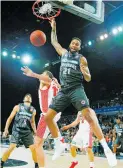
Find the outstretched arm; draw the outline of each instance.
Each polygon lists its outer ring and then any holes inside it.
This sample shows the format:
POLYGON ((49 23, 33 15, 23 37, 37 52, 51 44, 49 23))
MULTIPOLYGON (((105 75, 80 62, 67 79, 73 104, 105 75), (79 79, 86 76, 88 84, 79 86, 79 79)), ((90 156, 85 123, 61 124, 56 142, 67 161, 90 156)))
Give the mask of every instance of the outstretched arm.
POLYGON ((26 66, 22 67, 21 70, 22 70, 24 75, 31 77, 36 78, 40 80, 42 80, 48 83, 51 83, 52 79, 47 76, 43 75, 44 74, 39 74, 35 73, 29 68, 26 66))
POLYGON ((89 70, 87 61, 85 57, 81 57, 80 64, 80 68, 85 80, 88 82, 92 81, 91 80, 91 75, 89 70))
POLYGON ((50 22, 52 28, 51 33, 51 43, 55 49, 57 53, 61 56, 66 52, 67 52, 67 50, 63 48, 62 47, 58 42, 56 31, 56 24, 55 19, 52 19, 50 22))
POLYGON ((6 122, 5 128, 3 133, 3 137, 6 137, 8 135, 9 131, 8 130, 11 123, 16 114, 19 110, 19 106, 17 104, 13 109, 11 113, 6 122))
POLYGON ((77 117, 72 123, 61 128, 62 131, 69 129, 69 128, 77 126, 80 122, 80 119, 77 115, 77 117))

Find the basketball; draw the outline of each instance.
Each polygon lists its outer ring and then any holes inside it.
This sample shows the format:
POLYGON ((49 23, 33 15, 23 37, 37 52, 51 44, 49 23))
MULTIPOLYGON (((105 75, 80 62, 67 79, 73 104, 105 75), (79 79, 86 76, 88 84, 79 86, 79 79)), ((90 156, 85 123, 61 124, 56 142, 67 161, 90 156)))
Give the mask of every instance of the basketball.
POLYGON ((44 32, 39 30, 36 30, 32 32, 30 36, 30 40, 33 45, 37 47, 44 45, 46 41, 46 36, 44 32))

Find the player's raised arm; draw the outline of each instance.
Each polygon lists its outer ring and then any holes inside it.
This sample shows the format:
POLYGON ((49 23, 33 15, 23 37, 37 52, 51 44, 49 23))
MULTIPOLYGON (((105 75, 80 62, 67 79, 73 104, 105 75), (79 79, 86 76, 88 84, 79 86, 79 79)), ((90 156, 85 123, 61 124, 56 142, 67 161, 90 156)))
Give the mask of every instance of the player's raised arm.
POLYGON ((31 69, 26 66, 22 67, 21 70, 22 70, 24 75, 31 77, 36 78, 40 80, 44 81, 48 83, 49 83, 53 80, 51 78, 42 74, 38 74, 33 72, 31 69))
POLYGON ((52 28, 51 33, 51 43, 59 55, 61 56, 66 52, 68 51, 62 47, 58 42, 56 31, 56 24, 55 19, 52 19, 50 22, 52 28))

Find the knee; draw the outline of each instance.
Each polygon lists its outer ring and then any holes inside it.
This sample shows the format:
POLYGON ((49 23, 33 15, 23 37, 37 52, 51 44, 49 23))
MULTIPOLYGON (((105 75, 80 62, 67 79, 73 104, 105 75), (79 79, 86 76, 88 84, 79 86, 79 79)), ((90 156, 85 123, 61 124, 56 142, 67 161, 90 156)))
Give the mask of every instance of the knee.
POLYGON ((44 119, 46 123, 53 120, 55 116, 52 116, 48 114, 47 113, 44 117, 44 119))
POLYGON ((92 116, 91 109, 87 108, 88 109, 84 110, 84 117, 88 122, 90 124, 94 123, 93 122, 93 117, 92 116))
POLYGON ((43 146, 43 140, 38 137, 35 137, 35 147, 36 149, 43 146))
POLYGON ((15 148, 17 146, 10 146, 7 151, 8 152, 12 152, 15 148))
POLYGON ((83 110, 82 113, 84 117, 90 125, 93 125, 96 120, 97 122, 97 119, 95 113, 91 108, 86 108, 88 109, 83 110))
POLYGON ((35 145, 35 149, 39 149, 37 148, 41 147, 41 143, 40 142, 36 142, 35 145))
POLYGON ((31 151, 34 151, 35 149, 35 145, 30 145, 29 147, 31 151))
POLYGON ((47 110, 49 111, 44 115, 44 120, 47 122, 52 121, 54 118, 56 116, 57 112, 51 109, 47 110))
POLYGON ((50 120, 50 116, 46 114, 45 116, 44 114, 44 119, 46 122, 50 120))
POLYGON ((92 148, 87 148, 88 155, 89 154, 93 153, 92 152, 92 148))

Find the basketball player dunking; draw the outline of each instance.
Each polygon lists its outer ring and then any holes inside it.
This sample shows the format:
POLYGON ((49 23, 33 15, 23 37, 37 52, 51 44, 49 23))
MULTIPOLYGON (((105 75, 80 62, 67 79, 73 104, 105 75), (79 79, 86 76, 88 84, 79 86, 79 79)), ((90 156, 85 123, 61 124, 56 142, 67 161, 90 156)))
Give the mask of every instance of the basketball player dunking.
POLYGON ((70 168, 74 168, 78 163, 77 159, 76 158, 76 149, 78 148, 83 149, 81 148, 87 149, 88 156, 90 163, 90 168, 94 168, 94 155, 92 149, 92 132, 90 126, 87 121, 83 119, 81 112, 78 112, 77 118, 72 123, 61 128, 62 131, 69 129, 69 128, 77 126, 79 123, 79 129, 73 139, 71 143, 71 154, 73 158, 73 161, 70 167, 70 168))
MULTIPOLYGON (((113 167, 113 166, 117 165, 117 161, 116 158, 108 146, 106 142, 103 134, 98 122, 98 120, 94 111, 90 108, 88 99, 84 91, 83 82, 83 77, 87 82, 91 81, 91 76, 89 71, 88 64, 86 59, 83 55, 79 54, 79 50, 81 49, 81 40, 78 38, 73 38, 69 46, 69 51, 68 51, 61 46, 58 42, 56 32, 56 23, 54 19, 50 22, 52 28, 51 35, 51 42, 57 52, 61 57, 60 78, 61 89, 53 100, 51 104, 47 113, 44 118, 52 135, 52 137, 54 137, 56 148, 55 147, 55 152, 53 158, 53 160, 59 157, 63 150, 64 150, 63 143, 62 144, 58 135, 58 129, 55 124, 53 120, 57 113, 57 112, 61 111, 61 112, 72 103, 77 110, 82 112, 82 114, 87 121, 90 125, 94 134, 98 138, 104 149, 105 154, 108 160, 109 165, 113 167)), ((26 67, 22 69, 25 74, 29 76, 29 75, 35 77, 39 76, 40 75, 33 73, 34 72, 28 74, 28 67, 27 69, 26 67)), ((41 74, 40 79, 46 80, 50 80, 42 75, 41 74)))
POLYGON ((36 111, 34 107, 32 105, 31 107, 32 99, 32 98, 30 94, 26 94, 24 97, 24 103, 21 103, 15 106, 8 119, 7 120, 4 131, 3 136, 4 137, 6 137, 9 132, 8 131, 10 125, 14 117, 15 117, 13 126, 12 131, 12 133, 9 147, 5 152, 2 157, 1 162, 1 167, 3 167, 5 162, 6 162, 10 155, 16 147, 18 144, 20 139, 26 148, 30 148, 30 149, 32 153, 32 157, 35 163, 35 168, 38 168, 36 154, 34 144, 34 140, 32 130, 33 129, 34 134, 36 134, 36 130, 35 119, 36 111))

